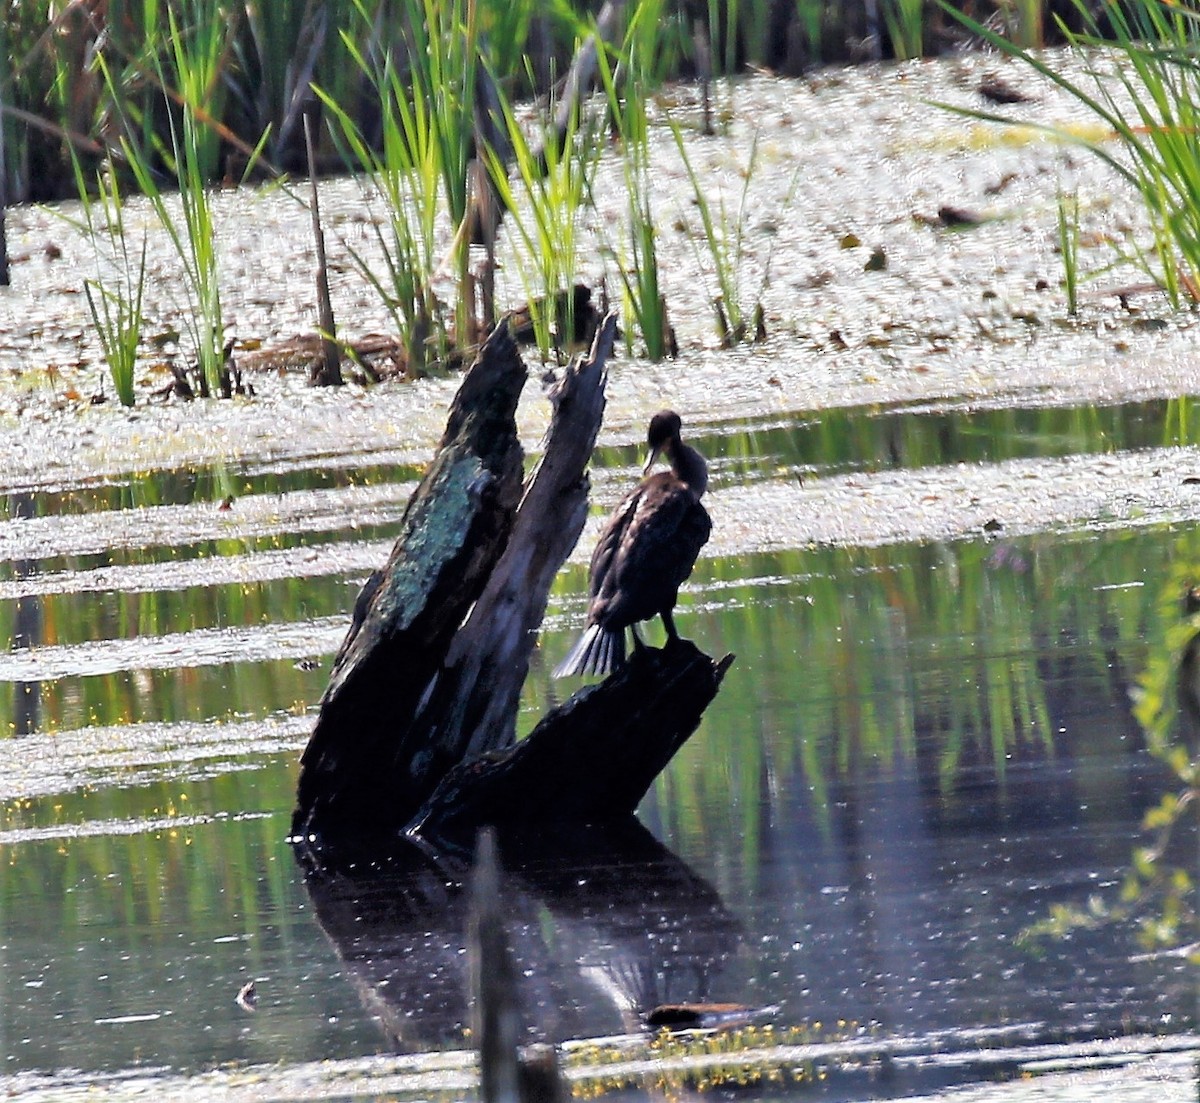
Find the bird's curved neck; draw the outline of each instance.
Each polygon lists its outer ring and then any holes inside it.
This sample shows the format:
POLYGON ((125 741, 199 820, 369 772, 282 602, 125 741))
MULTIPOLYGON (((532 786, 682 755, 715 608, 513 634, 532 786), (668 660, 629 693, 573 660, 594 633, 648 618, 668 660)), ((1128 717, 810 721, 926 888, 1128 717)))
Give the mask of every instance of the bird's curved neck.
POLYGON ((708 484, 708 473, 706 461, 699 452, 678 440, 674 440, 669 447, 669 455, 674 473, 683 482, 700 498, 705 492, 708 484))

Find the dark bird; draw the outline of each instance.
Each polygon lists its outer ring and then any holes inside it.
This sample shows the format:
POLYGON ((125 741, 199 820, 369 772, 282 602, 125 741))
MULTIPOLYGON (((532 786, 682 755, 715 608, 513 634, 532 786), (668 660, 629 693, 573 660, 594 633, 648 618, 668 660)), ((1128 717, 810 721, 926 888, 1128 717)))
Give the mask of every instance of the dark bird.
POLYGON ((704 457, 680 440, 681 419, 669 409, 653 415, 648 430, 649 455, 643 471, 648 471, 661 452, 669 461, 672 469, 648 476, 623 499, 605 523, 590 563, 588 625, 579 641, 554 671, 555 678, 576 674, 608 674, 623 663, 625 655, 625 628, 631 628, 636 648, 643 646, 635 624, 660 615, 671 641, 678 638, 672 615, 679 587, 690 575, 699 551, 709 538, 712 522, 700 500, 707 486, 708 476, 704 457))

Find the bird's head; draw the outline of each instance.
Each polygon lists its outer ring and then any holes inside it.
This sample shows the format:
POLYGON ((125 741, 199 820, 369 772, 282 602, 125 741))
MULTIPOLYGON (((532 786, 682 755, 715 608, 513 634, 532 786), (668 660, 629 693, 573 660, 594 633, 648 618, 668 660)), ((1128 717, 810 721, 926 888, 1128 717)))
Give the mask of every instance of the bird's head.
POLYGON ((664 410, 655 414, 650 421, 647 437, 647 443, 650 451, 642 472, 648 472, 662 451, 670 444, 679 440, 681 429, 681 418, 672 410, 664 410))

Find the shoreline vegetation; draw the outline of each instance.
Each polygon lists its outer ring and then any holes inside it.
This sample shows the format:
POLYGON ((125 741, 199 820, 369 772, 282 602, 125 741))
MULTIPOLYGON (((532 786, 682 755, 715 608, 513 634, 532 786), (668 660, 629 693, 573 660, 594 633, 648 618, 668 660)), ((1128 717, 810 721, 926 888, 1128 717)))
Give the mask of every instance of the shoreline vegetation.
MULTIPOLYGON (((4 203, 70 197, 83 201, 78 226, 95 248, 95 274, 83 288, 117 400, 134 405, 133 376, 144 329, 145 244, 124 234, 123 197, 145 195, 177 258, 187 333, 163 394, 177 398, 249 396, 226 328, 213 188, 269 180, 312 212, 320 351, 308 364, 311 383, 337 386, 345 369, 367 382, 386 376, 412 379, 467 363, 502 312, 518 312, 517 333, 559 366, 611 304, 621 310, 626 348, 655 362, 676 355, 678 343, 660 283, 649 150, 664 142, 677 147, 703 231, 694 244, 713 278, 708 297, 714 332, 725 349, 768 338, 763 306, 772 258, 751 278, 743 249, 750 183, 759 168, 752 148, 739 202, 731 205, 693 161, 696 135, 720 134, 731 106, 713 103, 709 82, 762 68, 791 75, 837 60, 902 59, 982 48, 1019 59, 1093 111, 1114 140, 1058 136, 1088 149, 1135 186, 1150 213, 1154 239, 1117 249, 1179 308, 1200 300, 1200 252, 1195 248, 1196 80, 1200 17, 1152 1, 864 0, 863 4, 770 0, 608 0, 595 12, 585 4, 482 0, 287 0, 233 4, 226 0, 73 0, 65 5, 8 2, 0 40, 0 232, 4 203), (303 195, 291 177, 356 173, 376 196, 370 248, 351 248, 351 266, 391 316, 388 354, 373 363, 353 341, 337 341, 315 188, 303 195), (613 302, 581 283, 583 233, 601 161, 617 158, 629 199, 625 218, 602 228, 603 248, 614 260, 613 302), (1037 50, 1048 41, 1111 49, 1127 66, 1095 69, 1095 90, 1060 78, 1037 50), (702 109, 681 112, 657 93, 676 79, 698 83, 702 109), (497 301, 496 269, 517 273, 524 302, 497 301), (1134 110, 1117 106, 1106 79, 1133 100, 1134 110)), ((1068 313, 1075 310, 1077 208, 1062 197, 1060 227, 1068 313)), ((990 103, 1012 102, 1013 91, 999 81, 979 91, 990 103)), ((799 178, 799 167, 778 202, 783 217, 799 178)), ((1000 124, 1013 120, 981 110, 965 113, 1000 124)))
MULTIPOLYGON (((432 6, 416 0, 278 0, 240 4, 222 0, 162 0, 153 4, 120 0, 8 0, 0 37, 0 101, 3 105, 7 196, 10 203, 75 197, 73 154, 89 166, 121 154, 123 143, 132 143, 169 172, 172 117, 191 108, 205 130, 207 182, 237 181, 251 159, 263 175, 307 172, 302 116, 319 99, 334 104, 367 134, 380 138, 378 90, 362 62, 389 60, 401 78, 420 65, 416 55, 433 40, 425 31, 448 29, 443 6, 511 104, 557 97, 580 42, 614 9, 634 23, 645 4, 479 0, 432 6)), ((940 4, 923 0, 875 0, 846 4, 823 0, 673 0, 655 5, 651 42, 656 68, 639 79, 704 79, 763 69, 796 77, 821 64, 936 56, 980 46, 983 39, 940 4)), ((1063 42, 1060 27, 1081 29, 1081 15, 1072 5, 1041 0, 961 0, 955 5, 964 15, 1023 49, 1063 42)), ((351 168, 326 130, 318 151, 321 170, 338 172, 351 168)), ((450 82, 459 74, 448 70, 437 75, 450 82)))

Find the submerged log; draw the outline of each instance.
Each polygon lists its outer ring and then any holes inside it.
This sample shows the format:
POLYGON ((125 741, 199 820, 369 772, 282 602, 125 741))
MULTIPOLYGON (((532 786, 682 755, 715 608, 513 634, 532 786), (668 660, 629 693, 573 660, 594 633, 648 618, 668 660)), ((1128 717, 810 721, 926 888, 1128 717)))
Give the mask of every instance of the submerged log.
POLYGON ((616 315, 610 314, 597 331, 590 354, 569 366, 549 396, 554 409, 541 460, 522 487, 520 447, 513 418, 525 371, 505 321, 487 342, 459 388, 437 456, 409 502, 389 562, 364 585, 302 761, 292 834, 316 863, 381 859, 406 830, 412 838, 472 837, 479 826, 563 822, 608 822, 631 813, 651 783, 697 726, 731 659, 715 663, 688 642, 639 651, 631 662, 601 685, 586 688, 548 715, 527 740, 516 746, 515 724, 519 700, 554 576, 575 545, 586 518, 589 483, 586 472, 604 409, 605 368, 616 334, 616 315))

